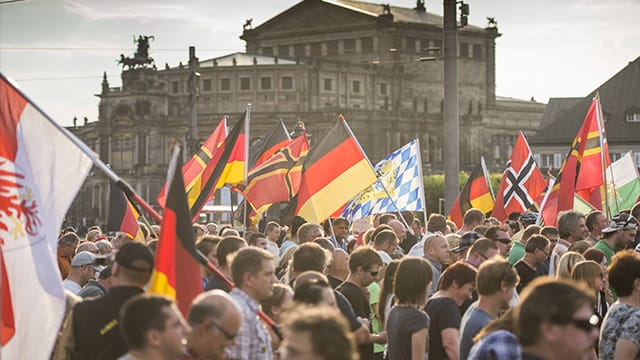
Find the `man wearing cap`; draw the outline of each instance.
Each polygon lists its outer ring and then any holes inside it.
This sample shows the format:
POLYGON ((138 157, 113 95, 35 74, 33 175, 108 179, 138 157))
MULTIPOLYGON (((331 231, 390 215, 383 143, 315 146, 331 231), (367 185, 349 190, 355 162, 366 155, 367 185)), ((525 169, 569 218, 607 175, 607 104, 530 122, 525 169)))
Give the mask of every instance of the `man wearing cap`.
POLYGON ((637 220, 631 215, 624 213, 621 213, 614 215, 608 227, 602 229, 603 239, 599 240, 593 247, 603 252, 607 258, 607 263, 611 265, 611 260, 615 252, 622 250, 631 244, 632 244, 635 238, 638 226, 637 220))
POLYGON ((115 359, 126 353, 128 349, 122 337, 118 327, 119 312, 126 301, 135 296, 144 292, 143 288, 148 282, 152 274, 154 262, 153 256, 148 248, 144 244, 131 242, 123 244, 115 256, 115 261, 112 265, 112 289, 105 295, 95 299, 91 299, 78 303, 74 308, 71 317, 74 341, 74 359, 115 359))
POLYGON ((457 246, 451 249, 451 252, 458 254, 461 260, 467 258, 467 250, 470 249, 474 242, 482 236, 474 231, 470 231, 463 234, 460 238, 459 242, 457 246))
POLYGON ((63 288, 77 295, 85 284, 91 279, 95 279, 96 272, 100 272, 105 268, 95 264, 96 256, 88 251, 81 251, 72 258, 71 265, 71 270, 66 278, 63 282, 63 288))

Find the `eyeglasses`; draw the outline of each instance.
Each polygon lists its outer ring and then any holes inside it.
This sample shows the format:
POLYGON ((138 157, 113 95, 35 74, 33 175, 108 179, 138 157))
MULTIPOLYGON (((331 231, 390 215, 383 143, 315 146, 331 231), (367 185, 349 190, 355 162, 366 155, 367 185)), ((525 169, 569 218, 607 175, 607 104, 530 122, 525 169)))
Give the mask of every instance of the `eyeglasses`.
POLYGON ((220 332, 222 332, 226 339, 226 340, 231 341, 235 339, 238 335, 237 333, 230 333, 223 328, 218 322, 214 321, 212 321, 213 326, 217 328, 220 332))
POLYGON ((497 241, 507 245, 512 243, 512 240, 508 238, 498 238, 494 240, 497 241))
POLYGON ((588 333, 597 328, 600 322, 600 318, 596 314, 592 314, 588 319, 573 319, 569 320, 569 323, 581 330, 588 333))

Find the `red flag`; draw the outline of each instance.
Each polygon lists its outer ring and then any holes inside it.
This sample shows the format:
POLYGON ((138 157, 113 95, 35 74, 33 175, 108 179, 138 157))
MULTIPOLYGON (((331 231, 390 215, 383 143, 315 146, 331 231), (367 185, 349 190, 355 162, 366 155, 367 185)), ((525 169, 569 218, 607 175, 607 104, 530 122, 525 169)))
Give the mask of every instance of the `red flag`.
POLYGON ((289 201, 299 191, 302 163, 298 161, 305 156, 309 149, 306 132, 303 131, 301 135, 271 157, 249 172, 247 184, 243 194, 246 200, 250 202, 256 213, 255 215, 261 215, 272 204, 279 202, 289 201))
POLYGON ((609 165, 610 161, 603 131, 604 128, 600 116, 600 108, 599 101, 596 97, 592 102, 582 126, 574 139, 570 150, 558 174, 550 191, 541 207, 542 216, 546 225, 555 225, 557 221, 557 214, 562 211, 573 210, 574 204, 574 194, 578 191, 580 196, 588 201, 597 208, 602 209, 601 201, 598 206, 600 192, 599 187, 604 184, 602 165, 602 154, 601 145, 603 143, 605 163, 609 165))
POLYGON ((513 212, 524 212, 528 210, 537 211, 536 197, 546 188, 544 177, 536 164, 529 146, 522 132, 520 132, 514 146, 507 168, 503 174, 496 196, 495 204, 492 216, 501 221, 507 220, 509 214, 513 212))
POLYGON ((167 182, 169 186, 166 204, 164 211, 160 237, 156 254, 154 270, 148 292, 165 295, 175 300, 182 313, 186 316, 192 300, 203 291, 195 244, 182 174, 178 169, 180 169, 180 151, 175 151, 169 167, 167 182))
MULTIPOLYGON (((193 155, 191 159, 182 167, 182 174, 186 185, 185 189, 188 195, 189 205, 193 204, 200 194, 204 185, 207 181, 205 170, 210 163, 216 164, 221 154, 218 150, 224 141, 227 135, 227 123, 226 118, 223 118, 206 141, 202 145, 197 153, 193 155)), ((157 201, 163 208, 165 204, 165 195, 167 184, 165 184, 160 192, 157 201)))
POLYGON ((259 142, 251 146, 249 150, 249 168, 250 170, 260 165, 266 161, 278 151, 286 146, 290 143, 291 139, 283 122, 279 120, 279 122, 269 135, 259 142))
POLYGON ((65 299, 56 257, 57 235, 67 210, 88 174, 93 162, 71 139, 78 141, 74 136, 54 122, 0 73, 0 235, 1 251, 0 280, 2 308, 2 330, 0 359, 49 359, 64 313, 65 299))

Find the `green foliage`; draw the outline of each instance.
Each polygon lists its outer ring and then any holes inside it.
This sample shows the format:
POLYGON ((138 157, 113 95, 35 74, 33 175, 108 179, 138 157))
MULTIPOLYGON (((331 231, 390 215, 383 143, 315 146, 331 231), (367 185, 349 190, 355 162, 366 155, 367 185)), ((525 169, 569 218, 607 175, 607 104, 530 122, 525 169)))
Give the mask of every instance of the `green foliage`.
MULTIPOLYGON (((437 174, 435 175, 424 176, 425 202, 426 200, 427 210, 427 214, 437 213, 439 209, 439 199, 444 198, 444 174, 437 174)), ((489 176, 494 193, 497 191, 502 175, 499 173, 491 173, 489 176)), ((459 175, 459 189, 461 190, 469 178, 469 174, 463 171, 461 171, 459 175)), ((449 209, 443 209, 443 212, 448 213, 449 209)))

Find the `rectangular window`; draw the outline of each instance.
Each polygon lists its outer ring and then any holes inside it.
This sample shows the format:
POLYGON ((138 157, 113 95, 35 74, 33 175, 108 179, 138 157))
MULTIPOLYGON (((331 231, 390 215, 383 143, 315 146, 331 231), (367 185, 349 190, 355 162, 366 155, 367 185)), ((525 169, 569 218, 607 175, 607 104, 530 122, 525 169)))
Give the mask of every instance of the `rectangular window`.
POLYGON ((325 78, 324 81, 324 90, 327 91, 332 91, 332 79, 329 78, 325 78))
POLYGON ((178 93, 179 91, 179 82, 177 81, 173 81, 172 84, 172 93, 178 93))
POLYGON ((406 51, 410 53, 415 53, 416 51, 416 39, 414 38, 408 37, 410 38, 406 38, 406 51))
POLYGON ((318 42, 311 44, 311 56, 314 57, 321 57, 322 55, 322 43, 318 42))
POLYGON ((260 81, 261 85, 261 90, 270 90, 271 88, 271 78, 269 77, 261 77, 260 81))
POLYGON ((279 45, 278 48, 278 56, 285 57, 290 57, 289 45, 279 45))
POLYGON ((558 169, 562 166, 562 154, 558 153, 554 153, 556 154, 553 154, 553 168, 558 169))
POLYGON ((483 45, 475 44, 473 46, 473 58, 476 59, 482 59, 484 58, 484 54, 482 52, 483 49, 482 46, 483 45))
POLYGON ((251 88, 251 79, 248 77, 242 77, 244 78, 240 78, 240 90, 250 90, 251 88))
POLYGON ((231 89, 231 83, 229 78, 224 78, 220 79, 220 90, 223 91, 230 91, 231 89))
POLYGON ((332 41, 328 41, 327 44, 327 55, 331 56, 334 55, 338 55, 338 41, 334 41, 336 40, 332 41))
POLYGON ((638 166, 640 166, 637 164, 640 164, 640 152, 634 152, 634 159, 637 167, 638 166))
POLYGON ((465 43, 460 43, 460 58, 468 58, 469 56, 469 44, 465 43))
POLYGON ((287 90, 293 89, 293 78, 290 76, 283 76, 281 79, 281 84, 282 89, 287 90))
POLYGON ((433 47, 438 48, 442 50, 443 50, 442 43, 442 39, 435 39, 437 40, 433 40, 433 47))
POLYGON ((360 88, 361 82, 359 81, 353 81, 352 84, 352 92, 355 93, 360 93, 360 88))
POLYGON ((297 57, 302 57, 306 56, 305 44, 296 44, 294 47, 294 56, 297 57))
POLYGON ((379 93, 382 95, 387 95, 388 91, 388 88, 387 83, 380 83, 379 86, 379 93))
POLYGON ((262 49, 262 53, 268 55, 272 55, 273 53, 273 47, 263 47, 262 49))
POLYGON ((361 39, 361 44, 362 52, 364 53, 373 52, 373 38, 371 37, 366 37, 361 39))
POLYGON ((345 54, 351 53, 355 53, 356 52, 355 39, 347 39, 343 41, 344 51, 345 54))
POLYGON ((203 91, 208 92, 212 91, 211 90, 211 79, 204 79, 203 82, 203 91))

